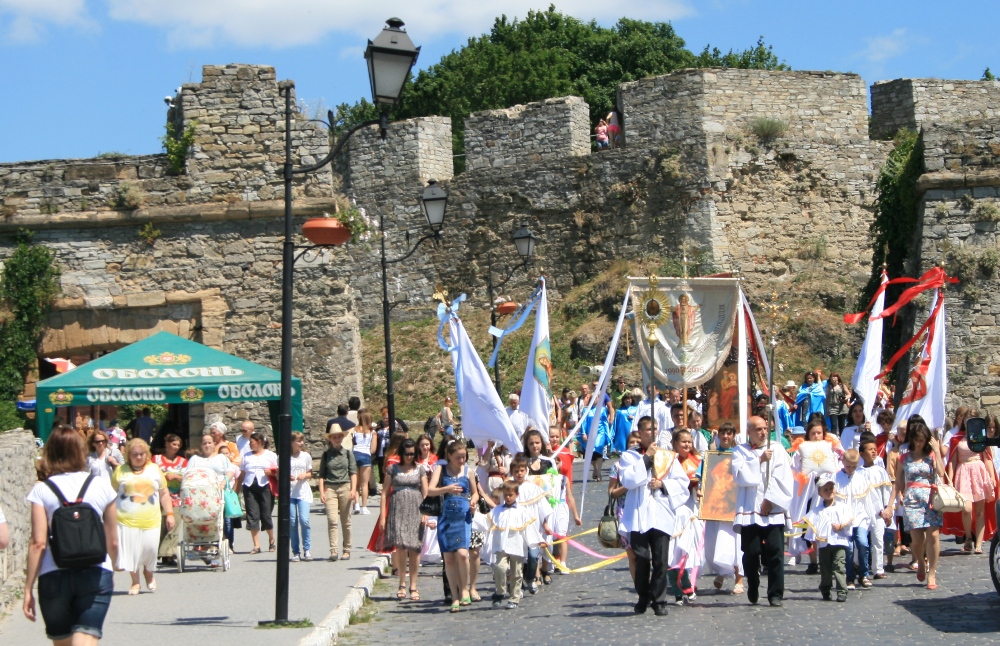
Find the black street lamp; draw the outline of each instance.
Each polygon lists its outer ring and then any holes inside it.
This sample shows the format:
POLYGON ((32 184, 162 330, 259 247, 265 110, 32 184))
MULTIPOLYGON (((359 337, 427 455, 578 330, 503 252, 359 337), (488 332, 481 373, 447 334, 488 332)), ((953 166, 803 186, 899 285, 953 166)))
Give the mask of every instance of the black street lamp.
MULTIPOLYGON (((496 310, 496 303, 494 303, 494 290, 503 288, 510 280, 517 270, 527 268, 534 254, 537 239, 527 226, 527 223, 522 223, 521 227, 512 234, 512 240, 518 253, 522 260, 521 264, 514 266, 498 284, 494 284, 492 267, 493 257, 492 250, 487 253, 488 271, 488 293, 492 328, 496 328, 497 321, 496 310)), ((497 391, 502 397, 499 367, 499 356, 494 364, 494 384, 497 391)), ((497 337, 493 336, 493 349, 495 350, 498 342, 497 337)))
MULTIPOLYGON (((275 617, 274 621, 261 623, 288 623, 290 516, 292 397, 291 391, 292 365, 293 291, 293 271, 295 259, 294 229, 292 207, 293 194, 292 181, 294 175, 313 172, 332 162, 340 152, 348 139, 358 130, 374 125, 380 125, 382 139, 387 136, 388 115, 385 107, 379 119, 355 125, 342 135, 324 159, 312 165, 296 168, 292 164, 292 93, 294 81, 279 82, 279 90, 285 98, 285 161, 283 169, 284 187, 284 232, 282 286, 281 393, 278 429, 278 481, 279 485, 275 617)), ((375 102, 388 107, 397 103, 410 70, 419 53, 419 48, 414 47, 398 18, 392 18, 377 38, 369 42, 365 57, 368 61, 369 73, 375 102)), ((328 111, 329 122, 333 125, 333 113, 328 111)))
MULTIPOLYGON (((425 240, 439 241, 445 217, 448 195, 437 183, 436 179, 430 179, 421 196, 424 213, 431 232, 421 238, 402 256, 392 259, 386 259, 386 238, 384 222, 384 212, 380 210, 382 292, 383 296, 383 316, 386 375, 386 399, 389 417, 390 433, 395 430, 396 417, 394 399, 394 380, 392 366, 390 315, 391 309, 400 303, 390 303, 388 297, 387 265, 407 260, 425 240)), ((409 232, 405 236, 409 241, 409 232)))

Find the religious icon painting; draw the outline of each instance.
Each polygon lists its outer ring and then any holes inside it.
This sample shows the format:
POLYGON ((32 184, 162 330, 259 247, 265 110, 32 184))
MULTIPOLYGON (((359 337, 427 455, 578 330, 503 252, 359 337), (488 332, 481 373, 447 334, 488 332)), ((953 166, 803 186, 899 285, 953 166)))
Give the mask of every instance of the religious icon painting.
POLYGON ((736 513, 738 489, 736 485, 730 469, 732 457, 732 452, 724 452, 710 451, 705 454, 703 461, 703 472, 701 483, 702 500, 699 513, 699 519, 709 521, 734 522, 736 513))

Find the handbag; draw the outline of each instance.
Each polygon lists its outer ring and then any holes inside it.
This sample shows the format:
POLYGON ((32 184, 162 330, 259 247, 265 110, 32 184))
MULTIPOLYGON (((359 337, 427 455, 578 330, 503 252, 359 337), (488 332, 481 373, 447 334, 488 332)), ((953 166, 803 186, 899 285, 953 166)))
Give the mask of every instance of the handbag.
POLYGON ((950 484, 943 483, 939 477, 932 488, 931 505, 933 510, 945 513, 961 512, 965 510, 966 505, 966 501, 962 495, 950 484))
POLYGON ((426 496, 419 505, 419 510, 422 515, 434 517, 439 517, 442 512, 442 503, 441 496, 426 496))
POLYGON ((619 525, 618 520, 612 512, 612 500, 609 495, 608 504, 605 508, 603 516, 598 525, 597 535, 599 541, 605 548, 612 549, 620 548, 620 537, 618 531, 619 525))
POLYGON ((224 514, 225 518, 242 518, 243 513, 238 494, 227 484, 224 493, 224 514))

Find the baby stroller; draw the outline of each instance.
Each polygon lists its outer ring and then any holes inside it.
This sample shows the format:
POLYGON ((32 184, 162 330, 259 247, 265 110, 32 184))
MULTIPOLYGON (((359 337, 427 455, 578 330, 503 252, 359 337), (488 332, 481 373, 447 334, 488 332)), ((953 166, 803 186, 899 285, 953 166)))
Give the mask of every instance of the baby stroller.
POLYGON ((204 468, 193 468, 186 471, 182 480, 180 492, 181 503, 179 516, 182 527, 177 552, 178 572, 183 573, 186 567, 185 559, 200 560, 209 566, 217 559, 224 572, 230 568, 230 548, 228 540, 224 538, 224 490, 225 480, 212 469, 204 468))

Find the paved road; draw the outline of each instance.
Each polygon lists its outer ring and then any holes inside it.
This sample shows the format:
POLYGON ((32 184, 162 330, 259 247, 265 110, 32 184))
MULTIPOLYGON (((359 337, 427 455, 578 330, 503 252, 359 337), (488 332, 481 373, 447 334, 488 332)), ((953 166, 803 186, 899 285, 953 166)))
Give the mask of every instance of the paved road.
MULTIPOLYGON (((297 644, 311 629, 259 630, 256 622, 274 617, 275 554, 248 555, 251 544, 249 532, 244 529, 236 531, 236 546, 240 553, 234 555, 231 569, 227 572, 208 570, 189 560, 190 570, 178 575, 176 568, 165 568, 157 574, 158 589, 153 595, 144 589, 138 597, 126 596, 130 583, 127 573, 115 573, 115 592, 104 627, 105 637, 100 644, 111 646, 202 644, 221 646, 232 644, 281 646, 297 644)), ((309 619, 316 625, 340 603, 366 570, 371 567, 375 556, 364 549, 377 519, 377 500, 369 500, 373 514, 353 516, 354 548, 351 561, 328 562, 329 551, 326 519, 319 502, 313 505, 311 516, 314 562, 291 563, 289 613, 291 619, 309 619)), ((43 623, 31 624, 19 610, 0 623, 0 644, 31 646, 46 644, 43 623)), ((266 535, 262 534, 263 545, 266 549, 266 535)))
MULTIPOLYGON (((939 570, 939 589, 932 593, 917 584, 914 573, 891 574, 869 591, 852 592, 847 603, 823 602, 817 589, 819 577, 806 575, 804 565, 786 571, 786 600, 783 608, 749 605, 745 597, 715 593, 709 576, 699 579, 700 594, 694 605, 670 609, 669 617, 634 616, 632 610, 635 598, 625 561, 592 573, 557 576, 534 597, 526 596, 518 610, 492 610, 487 600, 452 616, 443 605, 439 567, 428 567, 421 576, 422 602, 395 601, 395 579, 376 593, 378 614, 372 623, 354 626, 342 636, 340 644, 442 644, 449 643, 516 644, 622 643, 626 644, 721 643, 744 644, 768 642, 807 644, 856 643, 901 644, 996 644, 1000 627, 1000 596, 993 590, 986 556, 959 555, 953 542, 947 545, 939 570)), ((605 502, 604 485, 590 484, 584 517, 584 527, 596 526, 605 502)), ((487 599, 493 588, 491 574, 483 567, 479 592, 487 599)), ((581 566, 593 560, 572 549, 570 566, 581 566)), ((592 536, 582 540, 591 548, 600 550, 592 536)))

